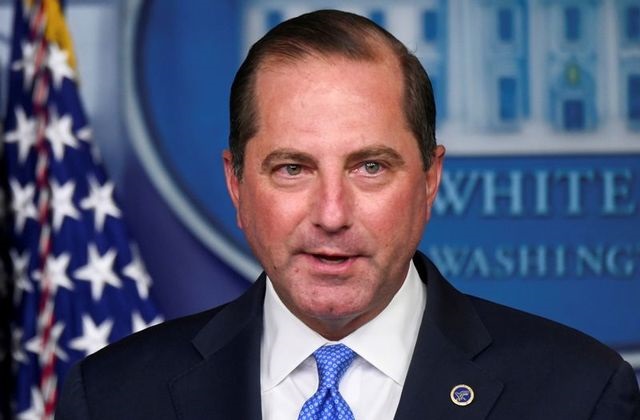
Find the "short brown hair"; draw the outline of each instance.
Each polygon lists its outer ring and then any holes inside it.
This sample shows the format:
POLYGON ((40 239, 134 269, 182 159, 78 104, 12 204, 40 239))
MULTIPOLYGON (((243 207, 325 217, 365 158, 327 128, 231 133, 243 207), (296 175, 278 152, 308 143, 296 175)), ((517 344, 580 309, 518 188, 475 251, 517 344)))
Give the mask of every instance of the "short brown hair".
POLYGON ((231 88, 230 103, 230 125, 229 146, 236 176, 242 177, 246 144, 256 134, 258 117, 255 96, 256 72, 268 61, 275 60, 296 62, 303 58, 311 57, 315 55, 326 56, 336 55, 359 61, 374 61, 382 55, 379 48, 381 42, 389 47, 399 62, 404 78, 404 110, 407 122, 417 141, 425 169, 429 168, 436 143, 435 135, 436 111, 431 83, 425 70, 419 60, 403 44, 387 31, 370 20, 356 14, 335 10, 320 10, 299 16, 283 22, 273 28, 252 46, 236 74, 231 88))

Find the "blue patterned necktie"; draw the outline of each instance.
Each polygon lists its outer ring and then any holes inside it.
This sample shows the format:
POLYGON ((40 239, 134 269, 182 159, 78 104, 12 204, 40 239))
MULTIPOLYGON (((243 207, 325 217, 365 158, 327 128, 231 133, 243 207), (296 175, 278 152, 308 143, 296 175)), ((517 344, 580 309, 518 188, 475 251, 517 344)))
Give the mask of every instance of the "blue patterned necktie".
POLYGON ((313 353, 318 368, 319 382, 318 389, 314 395, 309 399, 304 404, 297 420, 354 420, 353 414, 348 405, 339 392, 339 384, 341 379, 356 355, 351 349, 343 344, 336 344, 321 347, 313 353))

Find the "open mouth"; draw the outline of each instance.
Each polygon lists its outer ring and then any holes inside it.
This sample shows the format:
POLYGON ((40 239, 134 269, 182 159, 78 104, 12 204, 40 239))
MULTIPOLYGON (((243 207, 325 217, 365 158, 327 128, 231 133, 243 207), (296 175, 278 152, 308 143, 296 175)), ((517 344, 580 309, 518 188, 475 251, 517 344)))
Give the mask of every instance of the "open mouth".
POLYGON ((350 256, 335 255, 313 254, 311 254, 312 256, 323 263, 333 265, 337 265, 345 262, 349 260, 350 256))

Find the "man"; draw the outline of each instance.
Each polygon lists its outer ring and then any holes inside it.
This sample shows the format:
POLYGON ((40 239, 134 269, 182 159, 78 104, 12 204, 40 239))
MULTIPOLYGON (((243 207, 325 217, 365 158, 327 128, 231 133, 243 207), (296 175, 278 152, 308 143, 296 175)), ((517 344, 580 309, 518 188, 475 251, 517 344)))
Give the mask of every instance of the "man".
POLYGON ((100 419, 129 418, 166 419, 316 419, 639 419, 640 396, 632 368, 610 349, 576 331, 542 319, 459 293, 439 273, 427 258, 416 252, 440 181, 444 149, 435 143, 435 108, 429 79, 417 59, 395 38, 363 17, 336 11, 319 11, 284 22, 255 44, 237 74, 232 88, 230 151, 223 153, 228 189, 237 210, 237 221, 265 272, 245 295, 227 305, 153 328, 122 341, 86 359, 71 372, 59 402, 58 419, 100 419))

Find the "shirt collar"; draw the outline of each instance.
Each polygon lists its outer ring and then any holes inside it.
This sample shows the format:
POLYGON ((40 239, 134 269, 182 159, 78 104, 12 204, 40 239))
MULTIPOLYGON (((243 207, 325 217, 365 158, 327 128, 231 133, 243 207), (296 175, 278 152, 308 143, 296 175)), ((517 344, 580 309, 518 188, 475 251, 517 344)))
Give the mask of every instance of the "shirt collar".
POLYGON ((269 390, 277 385, 318 348, 328 342, 325 338, 311 329, 288 310, 275 291, 271 281, 267 276, 264 306, 264 328, 261 349, 261 387, 263 392, 269 390))
MULTIPOLYGON (((378 316, 340 341, 355 351, 358 355, 399 384, 403 384, 406 377, 426 302, 426 287, 421 281, 412 260, 407 275, 401 287, 387 306, 378 316)), ((275 387, 283 380, 318 348, 331 342, 307 326, 290 312, 279 298, 267 276, 267 281, 264 305, 264 330, 261 349, 261 387, 263 392, 275 387)))
POLYGON ((405 280, 402 286, 385 309, 375 318, 342 340, 342 342, 356 352, 357 354, 400 385, 404 384, 422 320, 426 302, 426 287, 422 282, 412 260, 405 280))

